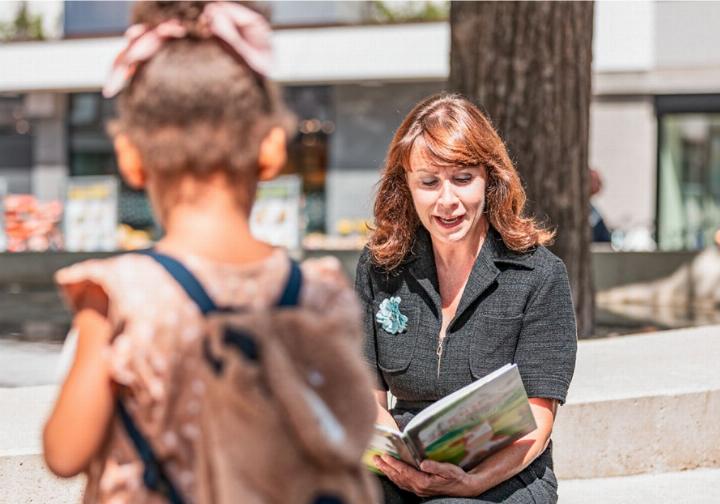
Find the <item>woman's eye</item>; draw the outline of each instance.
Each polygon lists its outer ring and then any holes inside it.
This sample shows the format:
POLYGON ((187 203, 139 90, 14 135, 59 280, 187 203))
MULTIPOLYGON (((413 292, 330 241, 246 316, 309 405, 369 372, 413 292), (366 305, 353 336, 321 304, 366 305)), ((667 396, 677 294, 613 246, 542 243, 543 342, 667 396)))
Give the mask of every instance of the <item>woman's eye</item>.
POLYGON ((472 175, 462 175, 455 177, 455 181, 460 184, 465 184, 469 183, 472 179, 472 175))
POLYGON ((426 187, 432 187, 437 183, 437 179, 421 179, 421 184, 426 187))

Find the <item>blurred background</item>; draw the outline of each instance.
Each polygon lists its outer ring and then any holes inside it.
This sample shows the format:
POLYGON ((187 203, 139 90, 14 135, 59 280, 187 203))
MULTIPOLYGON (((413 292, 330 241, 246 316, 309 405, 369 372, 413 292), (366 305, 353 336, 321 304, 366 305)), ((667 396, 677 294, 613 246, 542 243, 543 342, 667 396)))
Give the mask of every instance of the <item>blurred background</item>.
MULTIPOLYGON (((370 228, 374 188, 391 135, 407 112, 423 97, 444 90, 461 90, 486 110, 502 134, 526 185, 531 209, 559 230, 554 250, 567 264, 579 323, 580 342, 574 382, 553 433, 562 504, 620 504, 653 502, 720 503, 720 445, 707 441, 720 437, 720 339, 720 2, 668 1, 539 2, 347 1, 259 2, 274 26, 275 65, 272 74, 298 119, 298 132, 289 145, 289 159, 281 178, 262 186, 250 221, 255 234, 290 249, 298 258, 331 253, 341 259, 350 277, 370 228)), ((40 430, 60 378, 61 348, 71 321, 51 282, 57 268, 82 260, 150 246, 161 234, 144 195, 121 183, 106 125, 114 113, 114 101, 103 99, 100 92, 130 19, 130 1, 0 1, 0 412, 0 502, 78 502, 82 478, 61 482, 50 477, 41 460, 40 430)))
MULTIPOLYGON (((589 154, 593 282, 597 296, 593 337, 719 322, 712 283, 695 277, 720 279, 714 242, 720 223, 720 51, 720 2, 597 2, 594 7, 592 85, 589 126, 589 154), (695 265, 704 249, 715 254, 700 271, 695 265)), ((70 322, 50 282, 53 270, 86 257, 149 246, 160 235, 144 195, 125 186, 116 174, 116 161, 105 127, 114 112, 114 104, 99 93, 129 22, 132 2, 8 1, 0 5, 0 342, 61 342, 70 322)), ((262 188, 252 219, 256 233, 303 256, 330 252, 342 258, 350 275, 368 232, 374 188, 389 140, 402 118, 420 98, 447 88, 450 65, 449 2, 277 2, 262 2, 274 26, 275 67, 272 76, 281 85, 288 104, 300 121, 282 178, 262 188)))

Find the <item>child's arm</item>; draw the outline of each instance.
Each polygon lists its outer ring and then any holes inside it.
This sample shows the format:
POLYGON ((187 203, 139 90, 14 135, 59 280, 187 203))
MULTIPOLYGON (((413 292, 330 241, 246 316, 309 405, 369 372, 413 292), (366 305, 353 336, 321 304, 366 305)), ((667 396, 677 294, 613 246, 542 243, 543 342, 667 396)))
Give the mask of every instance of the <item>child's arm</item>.
POLYGON ((78 332, 77 352, 71 369, 62 387, 54 409, 46 424, 43 437, 45 461, 52 472, 61 477, 72 477, 83 471, 101 447, 107 434, 114 411, 114 393, 104 352, 111 339, 112 329, 107 316, 108 302, 104 292, 98 287, 93 291, 88 292, 78 304, 78 310, 73 323, 78 332))

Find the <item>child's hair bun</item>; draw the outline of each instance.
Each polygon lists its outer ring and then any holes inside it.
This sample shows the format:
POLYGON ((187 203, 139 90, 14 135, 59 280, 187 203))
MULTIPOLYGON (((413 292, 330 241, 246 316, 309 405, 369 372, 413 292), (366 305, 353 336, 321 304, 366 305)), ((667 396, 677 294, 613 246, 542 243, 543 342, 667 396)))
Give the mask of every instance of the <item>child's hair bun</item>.
MULTIPOLYGON (((132 24, 144 24, 153 27, 172 19, 178 20, 188 32, 190 36, 207 37, 207 28, 200 20, 204 8, 212 1, 163 1, 139 1, 135 4, 132 15, 132 24)), ((267 17, 265 10, 260 8, 253 2, 231 2, 241 4, 267 17)))
POLYGON ((187 33, 184 37, 166 39, 152 57, 138 65, 130 80, 123 88, 117 100, 118 118, 110 127, 111 134, 125 134, 138 150, 146 169, 153 173, 170 175, 182 172, 205 174, 220 169, 241 177, 254 175, 260 142, 273 127, 284 127, 288 133, 294 132, 294 119, 285 107, 278 90, 266 76, 253 70, 243 58, 219 38, 202 32, 208 27, 203 26, 202 15, 209 2, 194 1, 182 2, 156 1, 138 3, 133 14, 135 24, 144 24, 149 30, 170 20, 180 21, 187 33))

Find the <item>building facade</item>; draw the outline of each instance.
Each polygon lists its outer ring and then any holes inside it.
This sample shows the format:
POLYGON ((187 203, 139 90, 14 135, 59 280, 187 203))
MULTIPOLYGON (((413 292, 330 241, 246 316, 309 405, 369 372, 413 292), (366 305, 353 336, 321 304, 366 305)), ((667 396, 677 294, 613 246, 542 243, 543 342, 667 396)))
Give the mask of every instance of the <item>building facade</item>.
MULTIPOLYGON (((594 94, 591 111, 591 165, 603 175, 604 188, 594 201, 614 234, 614 244, 621 249, 701 249, 720 225, 720 53, 714 50, 720 42, 720 2, 597 2, 595 15, 594 94)), ((449 62, 449 27, 446 21, 376 24, 370 2, 268 2, 274 25, 275 66, 272 77, 282 85, 287 101, 299 118, 299 131, 291 146, 287 172, 297 174, 303 181, 307 231, 334 235, 353 231, 354 223, 370 218, 373 191, 388 143, 401 119, 420 98, 445 89, 449 62)), ((62 199, 67 177, 115 173, 115 162, 104 125, 113 113, 113 102, 102 99, 99 92, 113 58, 123 43, 120 35, 129 22, 129 2, 63 2, 62 36, 42 42, 10 42, 0 46, 0 175, 7 193, 30 192, 42 199, 62 199)), ((120 220, 136 228, 152 225, 143 195, 121 186, 120 220)))

